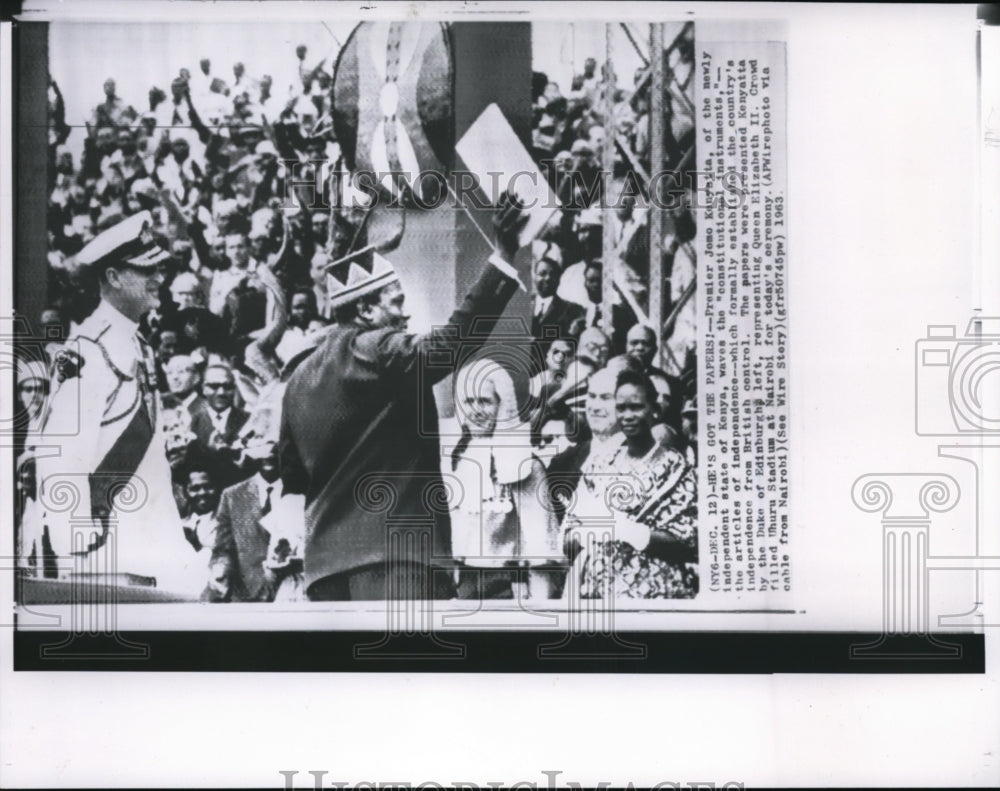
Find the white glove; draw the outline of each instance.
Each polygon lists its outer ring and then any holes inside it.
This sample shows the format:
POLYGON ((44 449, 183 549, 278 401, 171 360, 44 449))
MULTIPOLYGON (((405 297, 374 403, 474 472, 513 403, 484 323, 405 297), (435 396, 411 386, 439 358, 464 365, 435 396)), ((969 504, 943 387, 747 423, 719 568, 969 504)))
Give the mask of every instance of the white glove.
POLYGON ((650 543, 651 535, 651 529, 647 526, 634 520, 621 512, 615 512, 615 531, 614 536, 615 540, 626 542, 639 552, 644 551, 650 543))
POLYGON ((575 500, 572 510, 573 515, 579 518, 602 518, 609 519, 610 513, 601 492, 591 492, 582 481, 578 484, 575 494, 575 500))

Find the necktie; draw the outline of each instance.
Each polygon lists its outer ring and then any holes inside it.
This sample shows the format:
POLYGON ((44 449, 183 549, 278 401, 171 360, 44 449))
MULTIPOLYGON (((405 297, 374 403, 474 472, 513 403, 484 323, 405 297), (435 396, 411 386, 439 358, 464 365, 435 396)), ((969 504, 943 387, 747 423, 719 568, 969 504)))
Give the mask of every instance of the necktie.
POLYGON ((199 526, 200 528, 201 517, 196 517, 190 527, 185 528, 185 536, 189 542, 196 551, 200 551, 203 546, 198 532, 199 526))
POLYGON ((273 489, 273 486, 268 486, 266 490, 266 495, 264 504, 261 511, 261 516, 267 515, 271 510, 271 493, 273 489))

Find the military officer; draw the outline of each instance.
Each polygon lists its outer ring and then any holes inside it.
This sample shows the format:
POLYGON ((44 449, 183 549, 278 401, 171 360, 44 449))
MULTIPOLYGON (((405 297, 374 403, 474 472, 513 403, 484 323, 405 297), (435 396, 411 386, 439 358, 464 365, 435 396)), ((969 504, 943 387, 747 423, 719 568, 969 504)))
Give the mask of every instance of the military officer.
POLYGON ((156 243, 151 232, 152 218, 148 210, 132 216, 97 236, 76 257, 99 283, 101 299, 93 313, 76 327, 53 365, 53 391, 34 442, 43 526, 60 567, 87 573, 136 575, 155 580, 155 586, 181 594, 201 589, 186 571, 184 535, 173 496, 164 440, 158 427, 159 395, 156 391, 153 350, 139 332, 140 316, 159 305, 159 289, 163 281, 163 263, 170 255, 156 243))

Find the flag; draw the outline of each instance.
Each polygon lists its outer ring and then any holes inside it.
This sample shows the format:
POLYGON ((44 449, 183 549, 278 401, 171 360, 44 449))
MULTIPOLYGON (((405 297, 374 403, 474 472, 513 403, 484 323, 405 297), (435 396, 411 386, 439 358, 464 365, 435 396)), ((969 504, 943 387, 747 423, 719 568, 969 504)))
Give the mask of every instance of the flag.
MULTIPOLYGON (((332 97, 334 130, 348 166, 353 171, 400 172, 402 177, 382 179, 382 183, 396 196, 405 182, 420 198, 425 198, 419 173, 434 171, 446 176, 450 172, 454 146, 454 72, 452 48, 447 25, 437 23, 406 22, 363 22, 354 29, 339 56, 334 71, 332 97)), ((436 190, 441 186, 438 178, 429 189, 436 190)))

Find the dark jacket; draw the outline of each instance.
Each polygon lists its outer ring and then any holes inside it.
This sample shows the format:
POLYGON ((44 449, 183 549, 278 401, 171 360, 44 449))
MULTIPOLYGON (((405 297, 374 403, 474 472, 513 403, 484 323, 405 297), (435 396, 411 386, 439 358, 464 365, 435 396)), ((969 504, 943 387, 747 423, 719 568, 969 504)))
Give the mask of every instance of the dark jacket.
POLYGON ((215 431, 209 411, 207 400, 203 400, 200 406, 191 412, 191 430, 196 436, 200 451, 214 464, 220 485, 228 486, 245 477, 245 472, 237 462, 240 453, 233 445, 239 436, 240 431, 248 420, 248 413, 236 407, 231 408, 222 437, 223 442, 228 446, 218 449, 212 447, 211 439, 215 431))
POLYGON ((275 595, 265 576, 262 564, 266 558, 270 535, 259 523, 262 513, 258 475, 223 490, 216 513, 217 531, 213 557, 226 556, 230 563, 230 588, 233 601, 269 601, 275 595))
MULTIPOLYGON (((613 303, 612 312, 611 356, 625 354, 627 333, 638 321, 634 312, 627 303, 613 303)), ((597 326, 603 330, 603 322, 599 320, 601 315, 599 311, 597 326)))
MULTIPOLYGON (((191 427, 199 442, 206 450, 209 446, 210 440, 215 431, 209 412, 210 408, 207 401, 201 396, 201 401, 192 412, 191 427)), ((248 413, 234 406, 227 417, 225 431, 221 436, 226 443, 231 443, 239 436, 239 432, 248 419, 248 413)))
POLYGON ((540 355, 538 360, 543 361, 553 338, 569 338, 571 327, 575 321, 586 316, 586 311, 581 305, 563 299, 555 294, 543 316, 532 316, 531 333, 538 345, 540 355))
POLYGON ((465 353, 482 347, 516 288, 516 283, 489 265, 460 307, 455 310, 446 325, 420 337, 392 328, 369 330, 356 325, 333 325, 323 343, 294 371, 284 395, 279 449, 284 491, 306 494, 305 585, 330 576, 386 561, 389 527, 412 532, 419 548, 415 561, 423 565, 451 562, 450 520, 442 501, 437 407, 431 386, 452 372, 465 353))

